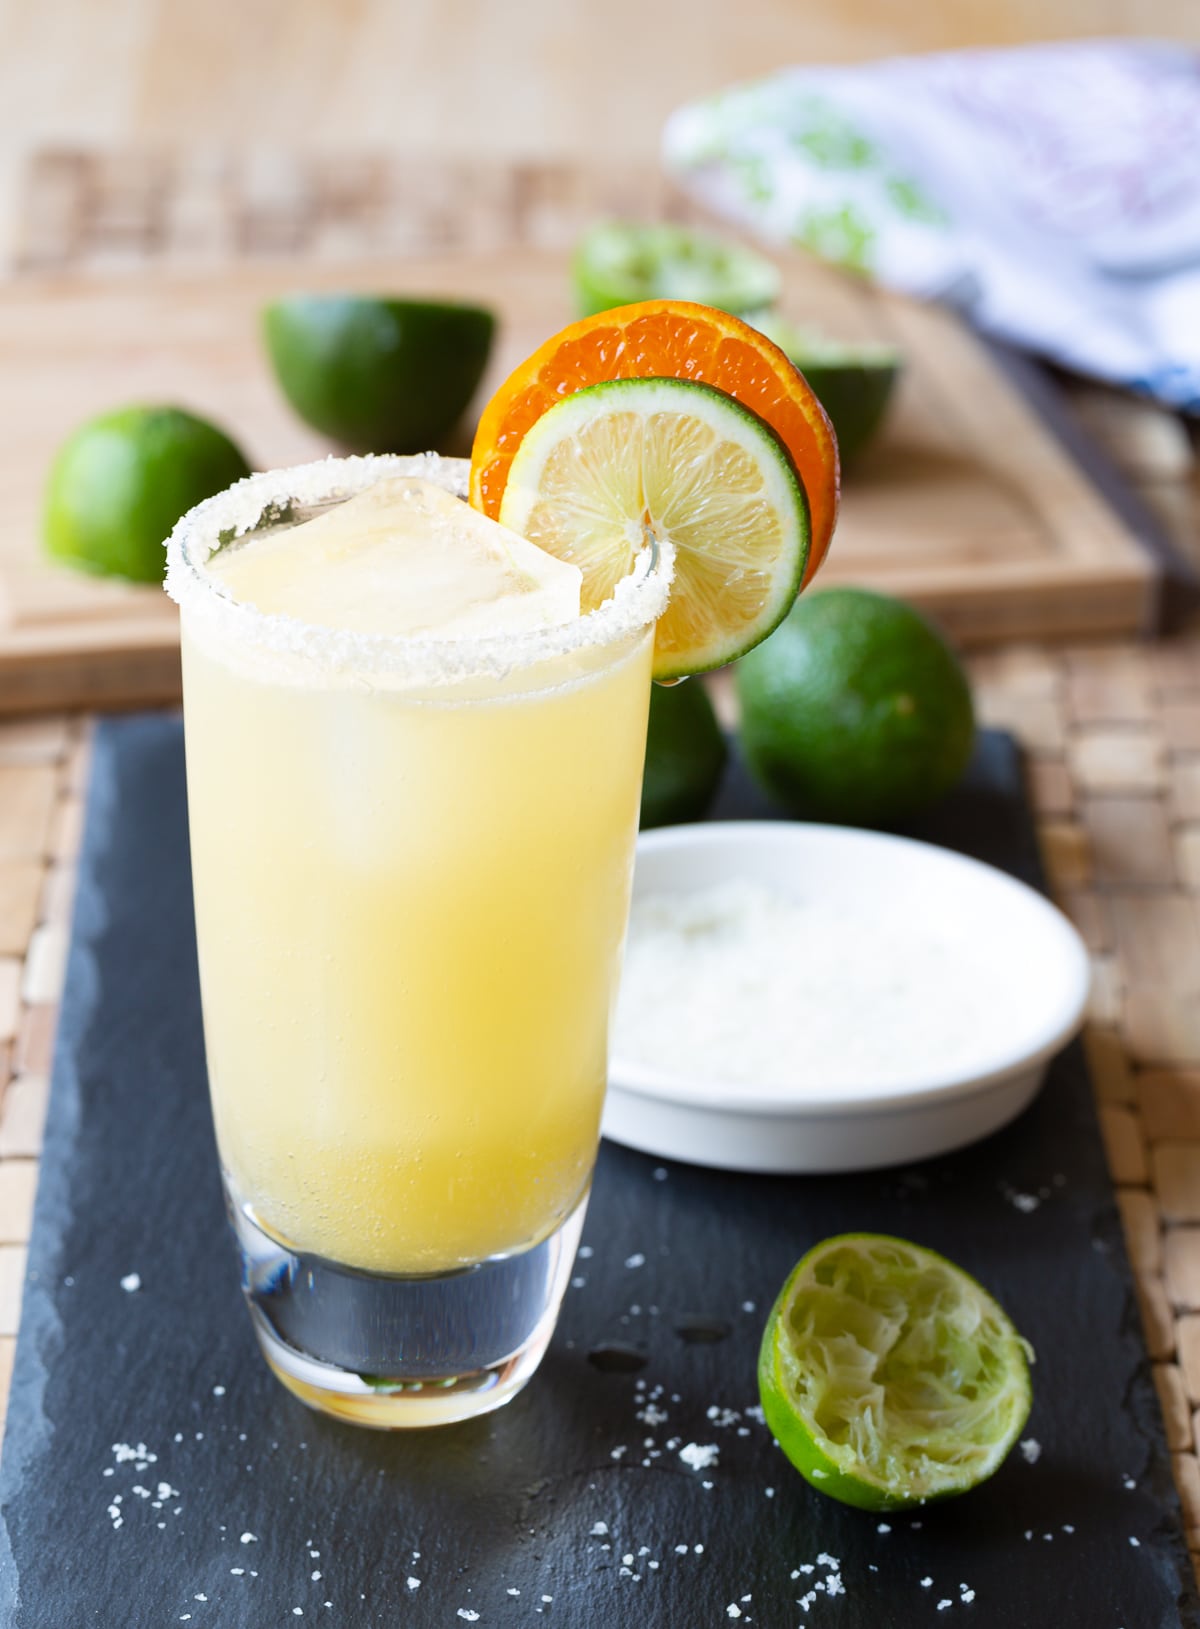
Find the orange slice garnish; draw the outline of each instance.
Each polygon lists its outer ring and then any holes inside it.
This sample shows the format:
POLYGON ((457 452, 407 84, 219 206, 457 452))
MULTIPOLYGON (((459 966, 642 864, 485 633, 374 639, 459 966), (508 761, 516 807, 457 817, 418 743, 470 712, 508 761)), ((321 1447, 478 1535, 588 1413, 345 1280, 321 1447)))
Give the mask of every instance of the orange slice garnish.
POLYGON ((803 584, 809 583, 827 553, 837 516, 840 480, 837 445, 828 417, 798 369, 778 346, 740 319, 714 308, 682 301, 656 300, 611 309, 572 324, 547 341, 511 374, 485 407, 472 445, 470 503, 493 519, 498 518, 512 460, 527 431, 550 407, 578 390, 608 380, 648 377, 676 378, 706 384, 737 400, 775 431, 790 456, 807 494, 811 516, 811 547, 803 584))

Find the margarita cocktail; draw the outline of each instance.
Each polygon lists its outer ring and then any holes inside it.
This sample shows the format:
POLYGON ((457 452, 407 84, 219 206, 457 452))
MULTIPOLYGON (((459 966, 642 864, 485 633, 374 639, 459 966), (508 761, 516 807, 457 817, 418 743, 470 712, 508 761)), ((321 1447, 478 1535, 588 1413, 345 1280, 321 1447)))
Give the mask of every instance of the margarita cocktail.
POLYGON ((666 605, 668 576, 648 551, 605 607, 579 615, 579 574, 462 504, 466 465, 429 458, 340 460, 253 478, 192 512, 170 542, 169 587, 181 604, 190 827, 206 1048, 218 1145, 254 1323, 268 1362, 310 1404, 371 1424, 427 1424, 496 1407, 527 1379, 546 1347, 578 1239, 599 1135, 608 1032, 628 907, 656 618, 666 605))

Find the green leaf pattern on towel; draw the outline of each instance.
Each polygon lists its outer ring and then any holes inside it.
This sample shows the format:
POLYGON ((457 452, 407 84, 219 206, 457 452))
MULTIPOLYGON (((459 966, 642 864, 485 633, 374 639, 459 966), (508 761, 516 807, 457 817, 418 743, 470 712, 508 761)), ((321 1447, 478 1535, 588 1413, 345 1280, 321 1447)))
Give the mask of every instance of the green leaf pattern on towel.
POLYGON ((796 244, 826 260, 862 272, 873 272, 879 258, 879 246, 891 233, 944 232, 949 223, 946 212, 832 99, 769 81, 721 93, 692 109, 685 144, 675 147, 674 160, 685 170, 702 170, 720 179, 726 207, 770 238, 796 244))
POLYGON ((813 210, 797 218, 791 233, 793 241, 823 259, 856 271, 865 272, 871 269, 871 253, 875 238, 874 229, 863 215, 849 204, 834 210, 813 210))

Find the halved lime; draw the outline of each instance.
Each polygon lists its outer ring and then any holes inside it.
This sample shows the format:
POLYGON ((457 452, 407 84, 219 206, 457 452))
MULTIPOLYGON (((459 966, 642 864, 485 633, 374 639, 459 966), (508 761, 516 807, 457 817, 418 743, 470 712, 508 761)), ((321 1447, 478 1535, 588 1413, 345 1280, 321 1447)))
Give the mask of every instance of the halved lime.
POLYGON ((780 275, 773 263, 753 251, 728 240, 673 224, 608 221, 593 225, 579 240, 571 266, 581 316, 656 297, 692 301, 740 315, 758 313, 772 306, 779 293, 780 275))
POLYGON ((632 569, 649 533, 675 547, 675 575, 669 604, 657 626, 654 674, 664 680, 723 665, 762 641, 783 618, 797 595, 809 551, 808 499, 788 452, 772 429, 731 397, 706 385, 670 378, 609 380, 578 391, 552 406, 528 429, 512 461, 499 514, 501 523, 583 571, 582 609, 586 613, 603 603, 632 569))
POLYGON ((484 373, 494 334, 495 318, 489 309, 469 304, 344 293, 299 294, 274 301, 263 312, 263 335, 279 384, 294 410, 305 422, 348 447, 361 452, 420 452, 437 446, 462 416, 484 373))
POLYGON ((806 1254, 789 1276, 772 1310, 760 1350, 758 1378, 765 1419, 789 1460, 815 1488, 845 1503, 876 1512, 897 1509, 966 1492, 993 1475, 1013 1447, 1028 1416, 1032 1398, 1029 1368, 1032 1352, 997 1302, 969 1275, 933 1251, 884 1235, 846 1234, 821 1242, 806 1254))
POLYGON ((773 313, 755 320, 755 326, 776 343, 802 372, 833 423, 843 464, 853 461, 880 430, 902 366, 901 352, 886 342, 855 342, 834 340, 814 330, 796 325, 773 313))

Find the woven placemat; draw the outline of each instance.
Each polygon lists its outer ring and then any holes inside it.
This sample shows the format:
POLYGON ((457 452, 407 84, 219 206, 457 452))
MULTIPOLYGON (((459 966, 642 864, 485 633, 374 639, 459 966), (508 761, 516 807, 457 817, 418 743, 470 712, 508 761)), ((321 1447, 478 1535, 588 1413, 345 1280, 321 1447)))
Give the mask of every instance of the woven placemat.
MULTIPOLYGON (((1194 1558, 1200 1558, 1200 963, 1200 627, 1161 642, 1046 649, 1026 645, 975 657, 970 662, 981 719, 1013 730, 1028 753, 1030 789, 1051 887, 1089 944, 1096 976, 1086 1044, 1194 1558)), ((208 264, 245 255, 398 253, 505 242, 565 243, 600 210, 641 215, 686 211, 651 173, 594 174, 563 165, 424 165, 418 172, 388 158, 207 157, 56 152, 33 160, 16 235, 18 272, 87 272, 166 261, 208 264)), ((7 1393, 23 1279, 87 775, 88 725, 84 718, 41 718, 0 725, 0 1399, 7 1393)), ((1082 388, 1074 393, 1081 415, 1159 515, 1182 552, 1196 559, 1200 507, 1191 441, 1174 418, 1109 392, 1082 388)))

